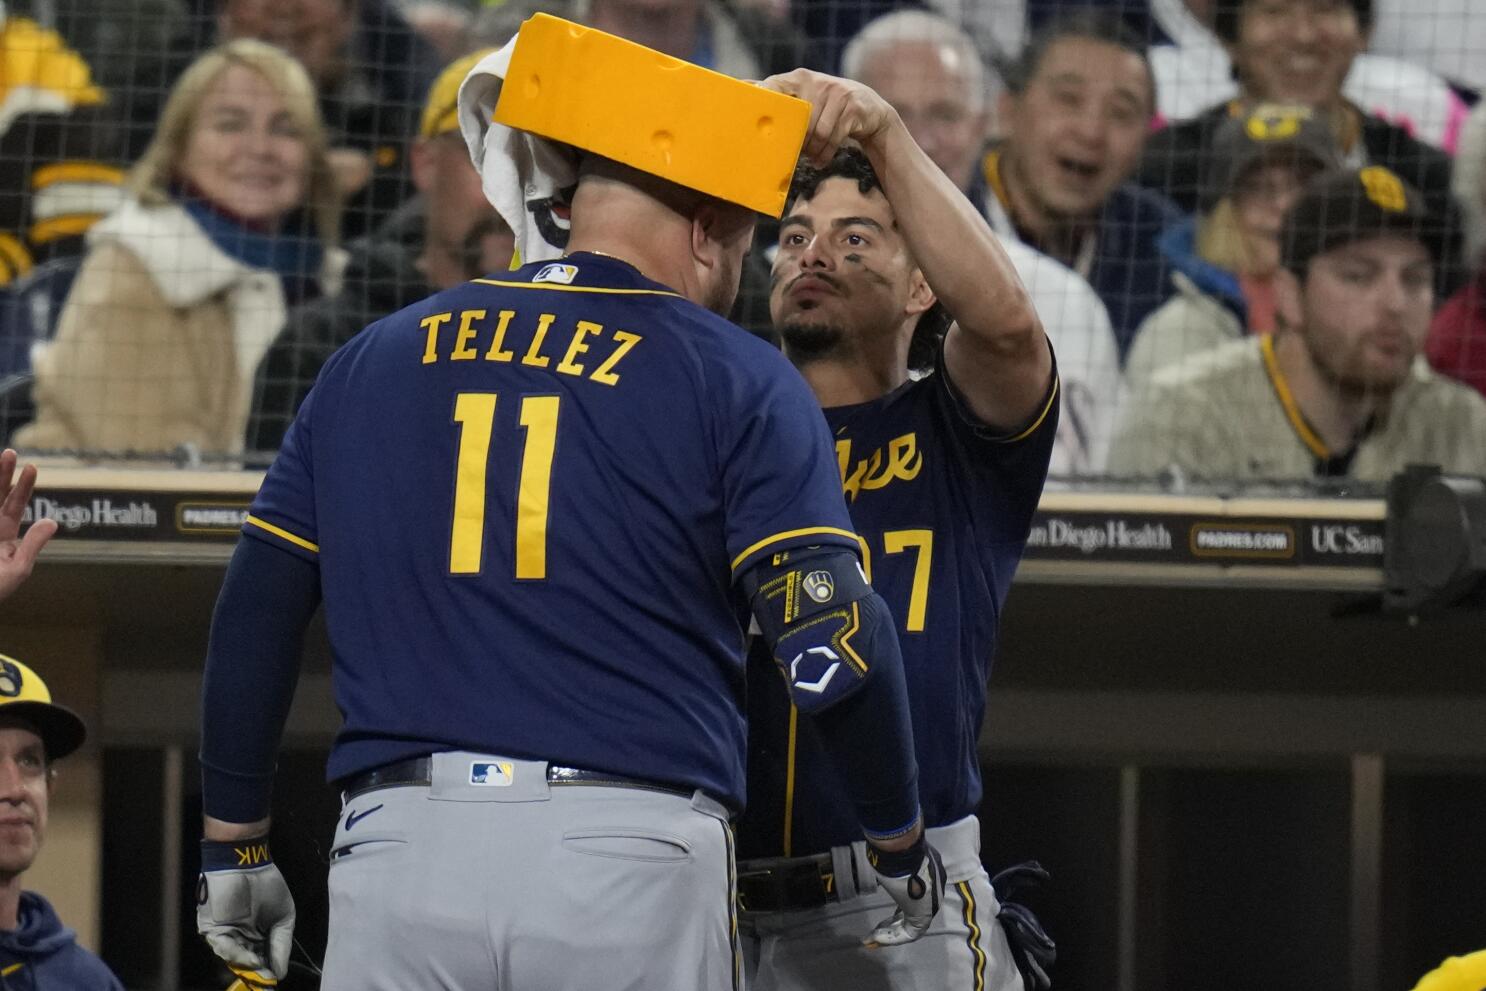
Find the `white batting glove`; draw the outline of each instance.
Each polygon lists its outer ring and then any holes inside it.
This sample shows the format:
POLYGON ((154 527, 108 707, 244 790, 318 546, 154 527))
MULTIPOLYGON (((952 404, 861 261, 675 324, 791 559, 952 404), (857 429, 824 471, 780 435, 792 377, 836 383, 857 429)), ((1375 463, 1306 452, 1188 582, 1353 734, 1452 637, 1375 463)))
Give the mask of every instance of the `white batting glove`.
POLYGON ((197 888, 197 926, 214 952, 236 972, 247 970, 267 971, 280 980, 288 973, 296 908, 285 880, 272 861, 266 837, 232 843, 202 840, 202 869, 197 888))
POLYGON ((939 909, 946 881, 946 874, 940 854, 921 836, 914 846, 899 852, 881 851, 868 842, 868 858, 876 873, 879 884, 892 898, 899 907, 892 917, 879 923, 863 941, 864 945, 871 947, 899 945, 915 941, 927 931, 939 909))

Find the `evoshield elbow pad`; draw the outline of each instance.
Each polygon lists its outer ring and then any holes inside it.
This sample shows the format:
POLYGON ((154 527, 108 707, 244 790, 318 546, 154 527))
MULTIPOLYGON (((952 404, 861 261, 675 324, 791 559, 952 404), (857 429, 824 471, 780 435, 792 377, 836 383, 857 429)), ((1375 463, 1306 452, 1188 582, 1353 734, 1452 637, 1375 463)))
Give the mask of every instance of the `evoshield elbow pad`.
POLYGON ((786 680, 792 700, 801 712, 809 714, 825 709, 856 691, 870 675, 875 662, 887 650, 897 654, 896 633, 887 606, 869 586, 855 554, 843 548, 816 546, 779 553, 753 567, 742 580, 755 617, 786 680))

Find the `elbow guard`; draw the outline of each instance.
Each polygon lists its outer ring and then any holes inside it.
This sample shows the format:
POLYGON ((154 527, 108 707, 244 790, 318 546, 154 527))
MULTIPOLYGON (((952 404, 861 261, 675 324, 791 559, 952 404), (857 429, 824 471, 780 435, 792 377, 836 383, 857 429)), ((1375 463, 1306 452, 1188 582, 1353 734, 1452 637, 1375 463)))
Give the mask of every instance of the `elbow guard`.
POLYGON ((858 690, 870 675, 874 664, 888 655, 898 657, 896 634, 887 606, 868 584, 855 553, 836 547, 814 547, 778 554, 752 568, 743 581, 756 619, 782 673, 795 706, 806 714, 822 711, 858 690))

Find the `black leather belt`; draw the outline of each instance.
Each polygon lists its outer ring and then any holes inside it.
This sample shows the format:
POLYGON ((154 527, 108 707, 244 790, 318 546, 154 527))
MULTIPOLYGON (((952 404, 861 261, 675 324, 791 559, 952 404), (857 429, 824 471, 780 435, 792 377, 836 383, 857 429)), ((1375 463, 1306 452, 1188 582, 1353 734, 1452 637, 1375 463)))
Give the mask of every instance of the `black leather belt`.
MULTIPOLYGON (((406 786, 431 785, 432 758, 428 755, 406 759, 351 775, 341 781, 342 799, 348 801, 367 792, 384 788, 406 786)), ((553 765, 549 765, 546 774, 549 785, 574 785, 603 786, 646 790, 690 798, 692 791, 657 783, 598 771, 553 765)))
POLYGON ((808 857, 747 860, 738 865, 737 890, 740 910, 753 912, 777 912, 817 908, 839 900, 830 853, 808 857))

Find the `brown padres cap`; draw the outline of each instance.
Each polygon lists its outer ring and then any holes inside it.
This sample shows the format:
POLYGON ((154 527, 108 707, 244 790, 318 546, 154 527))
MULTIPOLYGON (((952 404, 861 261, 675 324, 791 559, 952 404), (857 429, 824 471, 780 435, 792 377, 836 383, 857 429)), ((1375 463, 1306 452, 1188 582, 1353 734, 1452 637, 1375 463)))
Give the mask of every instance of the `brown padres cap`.
POLYGON ((1420 193, 1390 170, 1376 165, 1360 169, 1321 174, 1311 181, 1286 218, 1281 234, 1282 259, 1285 267, 1302 276, 1311 258, 1340 246, 1384 234, 1398 234, 1421 242, 1437 266, 1444 256, 1444 223, 1429 212, 1420 193))

